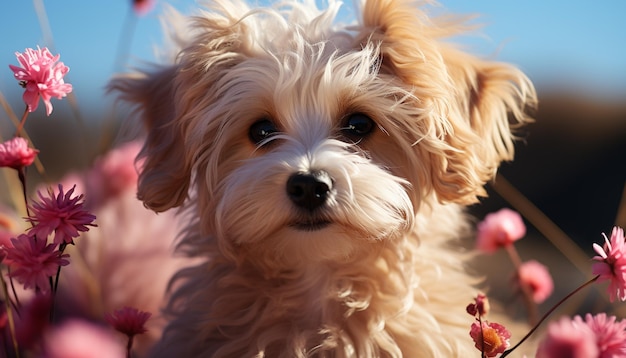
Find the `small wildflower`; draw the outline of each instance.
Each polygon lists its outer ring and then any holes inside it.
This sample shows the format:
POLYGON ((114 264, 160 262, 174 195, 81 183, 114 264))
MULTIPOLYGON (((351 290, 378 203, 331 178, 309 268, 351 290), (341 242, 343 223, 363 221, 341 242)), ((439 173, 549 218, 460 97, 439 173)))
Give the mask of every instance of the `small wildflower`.
POLYGON ((505 208, 494 213, 488 214, 477 226, 477 248, 483 252, 492 253, 498 249, 510 245, 515 241, 520 239, 526 234, 526 229, 522 219, 518 212, 505 208))
POLYGON ((3 261, 11 268, 10 276, 16 278, 18 282, 24 284, 24 289, 37 288, 43 292, 49 291, 50 287, 49 278, 55 275, 60 266, 64 266, 69 264, 68 255, 56 250, 57 245, 53 244, 47 244, 46 239, 35 239, 35 237, 26 234, 22 234, 15 238, 11 239, 13 247, 6 248, 7 255, 3 261))
POLYGON ((610 240, 603 234, 605 239, 605 243, 603 247, 594 243, 593 248, 599 256, 592 257, 596 261, 592 266, 592 273, 599 276, 598 282, 609 281, 608 292, 612 303, 616 297, 622 301, 626 301, 626 245, 623 228, 614 227, 611 236, 610 240))
POLYGON ((47 48, 40 49, 38 46, 37 50, 27 48, 24 53, 15 52, 18 61, 22 67, 9 65, 10 69, 14 72, 14 76, 25 89, 23 96, 24 101, 28 107, 28 111, 32 112, 37 109, 40 96, 46 107, 46 113, 49 117, 53 109, 50 99, 53 97, 60 99, 64 97, 72 91, 72 85, 64 82, 63 78, 70 69, 61 62, 58 62, 60 55, 53 56, 47 48))
POLYGON ((551 276, 548 271, 547 267, 536 261, 532 260, 522 263, 518 270, 517 277, 519 283, 525 285, 530 288, 533 301, 537 303, 541 303, 547 299, 553 292, 554 284, 551 276))
POLYGON ((563 317, 557 321, 551 322, 547 329, 547 333, 539 344, 536 354, 536 358, 546 358, 563 357, 580 358, 599 357, 599 353, 594 332, 585 324, 574 321, 567 317, 563 317))
POLYGON ((142 144, 138 141, 132 141, 112 150, 95 160, 93 167, 86 173, 85 184, 87 191, 89 194, 86 200, 86 204, 89 208, 101 206, 106 202, 117 197, 126 191, 136 191, 138 175, 138 167, 141 167, 142 161, 135 160, 141 148, 142 144))
POLYGON ((141 334, 146 332, 145 324, 150 317, 152 313, 140 311, 135 308, 125 307, 105 315, 105 320, 116 330, 130 337, 131 337, 137 334, 141 334))
POLYGON ((0 145, 0 167, 7 167, 19 170, 32 164, 36 156, 39 151, 28 146, 28 141, 21 137, 15 137, 1 144, 0 145))
POLYGON ((475 299, 475 303, 472 303, 467 306, 466 310, 470 315, 475 316, 484 316, 490 311, 490 306, 488 298, 483 294, 478 294, 475 299))
POLYGON ((494 357, 499 354, 504 352, 509 347, 511 334, 505 327, 497 323, 491 323, 484 321, 482 322, 474 322, 471 327, 470 334, 475 343, 475 347, 480 351, 484 353, 486 357, 494 357))
POLYGON ((616 316, 607 316, 604 312, 593 316, 587 313, 584 322, 580 316, 574 317, 574 322, 579 325, 586 324, 595 335, 596 341, 596 345, 600 353, 599 357, 626 357, 626 320, 616 321, 616 316))
POLYGON ((30 230, 30 233, 35 236, 45 238, 54 231, 55 234, 54 243, 64 245, 73 243, 73 239, 79 236, 81 232, 85 232, 89 230, 88 226, 97 226, 93 223, 95 216, 84 209, 82 200, 84 196, 80 195, 72 197, 76 186, 64 193, 62 185, 58 185, 59 191, 57 196, 50 189, 48 193, 50 197, 45 197, 38 191, 41 202, 35 202, 31 207, 32 214, 26 219, 34 225, 30 230))
POLYGON ((132 0, 132 5, 133 9, 137 15, 142 16, 146 14, 151 11, 154 7, 156 0, 132 0))

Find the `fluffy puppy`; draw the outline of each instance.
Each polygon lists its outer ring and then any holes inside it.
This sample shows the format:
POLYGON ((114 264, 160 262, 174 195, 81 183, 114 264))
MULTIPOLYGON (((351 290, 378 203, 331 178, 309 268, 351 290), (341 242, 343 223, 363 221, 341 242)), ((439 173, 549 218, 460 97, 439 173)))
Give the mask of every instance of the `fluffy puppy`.
POLYGON ((115 79, 110 87, 121 92, 122 98, 137 105, 148 133, 140 156, 146 161, 139 179, 138 196, 148 207, 158 212, 182 206, 193 216, 178 250, 203 259, 205 263, 179 271, 174 279, 167 311, 171 319, 152 355, 156 357, 448 357, 478 355, 468 334, 472 319, 464 310, 475 294, 476 279, 466 272, 467 254, 461 253, 458 240, 469 227, 462 208, 484 194, 483 184, 492 178, 501 161, 513 159, 513 128, 527 121, 523 110, 536 99, 530 80, 510 65, 482 60, 454 48, 442 39, 464 29, 457 21, 430 19, 422 9, 425 5, 406 0, 368 0, 360 5, 358 23, 343 27, 333 23, 341 4, 331 0, 327 10, 318 10, 314 1, 284 2, 272 8, 252 9, 238 0, 216 0, 188 21, 190 25, 174 36, 181 48, 173 63, 115 79))

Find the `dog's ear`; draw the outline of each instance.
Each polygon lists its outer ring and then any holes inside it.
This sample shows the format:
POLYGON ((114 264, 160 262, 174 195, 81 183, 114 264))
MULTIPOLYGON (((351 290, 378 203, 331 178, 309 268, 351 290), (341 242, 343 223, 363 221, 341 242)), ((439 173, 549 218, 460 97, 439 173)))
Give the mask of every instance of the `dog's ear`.
POLYGON ((174 85, 179 66, 172 65, 167 67, 160 68, 148 73, 126 75, 115 78, 109 83, 109 89, 120 93, 120 99, 136 105, 142 119, 146 134, 144 145, 139 155, 144 160, 140 169, 138 188, 138 198, 143 201, 145 206, 158 212, 181 205, 186 197, 189 186, 191 171, 191 164, 185 151, 182 129, 176 120, 175 91, 174 85))
POLYGON ((444 139, 453 148, 446 157, 447 166, 441 179, 442 186, 438 192, 443 199, 457 201, 467 204, 475 201, 477 196, 485 196, 483 185, 494 177, 501 162, 512 160, 514 155, 515 130, 524 124, 532 121, 527 115, 528 110, 534 109, 537 103, 536 93, 531 82, 520 70, 509 64, 482 60, 456 50, 443 51, 444 59, 454 90, 448 113, 449 119, 453 129, 444 139), (467 183, 475 185, 475 192, 459 190, 467 183), (450 185, 459 189, 451 191, 446 189, 450 185))
POLYGON ((363 8, 364 27, 372 32, 364 35, 365 41, 374 41, 379 44, 382 61, 381 71, 390 72, 412 89, 416 97, 416 105, 421 106, 427 114, 419 120, 419 125, 427 128, 416 132, 429 133, 428 138, 415 138, 416 142, 429 153, 430 178, 422 179, 431 185, 440 200, 468 204, 475 202, 478 196, 485 196, 484 184, 494 176, 501 161, 513 159, 514 137, 512 130, 521 124, 530 121, 524 112, 536 103, 536 94, 530 81, 522 72, 510 65, 480 59, 456 49, 444 41, 444 38, 465 30, 463 23, 450 18, 438 20, 429 18, 420 10, 416 1, 404 0, 367 0, 363 8))
POLYGON ((210 112, 216 97, 216 86, 224 72, 245 57, 246 45, 245 39, 246 26, 238 20, 241 16, 235 12, 241 10, 228 4, 227 8, 216 8, 222 15, 208 13, 188 19, 185 29, 189 31, 186 36, 176 37, 179 47, 173 64, 156 68, 148 72, 125 75, 112 79, 108 90, 120 93, 120 98, 136 106, 141 116, 146 132, 145 144, 139 156, 145 160, 140 171, 138 186, 138 197, 149 208, 158 212, 182 205, 187 197, 197 159, 204 151, 210 151, 213 139, 209 126, 219 126, 212 121, 210 112))

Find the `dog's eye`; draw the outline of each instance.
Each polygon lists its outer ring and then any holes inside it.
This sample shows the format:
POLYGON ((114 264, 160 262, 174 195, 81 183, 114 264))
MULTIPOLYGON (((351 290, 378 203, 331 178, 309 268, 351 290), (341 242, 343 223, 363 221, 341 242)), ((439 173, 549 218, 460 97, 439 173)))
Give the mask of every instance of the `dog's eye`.
POLYGON ((358 140, 365 137, 372 132, 375 127, 375 123, 371 118, 364 114, 360 113, 355 113, 350 115, 346 117, 345 123, 341 130, 344 135, 353 140, 358 140))
POLYGON ((252 124, 249 130, 249 137, 252 142, 256 144, 263 144, 263 142, 277 132, 277 128, 270 120, 266 119, 262 119, 252 124))

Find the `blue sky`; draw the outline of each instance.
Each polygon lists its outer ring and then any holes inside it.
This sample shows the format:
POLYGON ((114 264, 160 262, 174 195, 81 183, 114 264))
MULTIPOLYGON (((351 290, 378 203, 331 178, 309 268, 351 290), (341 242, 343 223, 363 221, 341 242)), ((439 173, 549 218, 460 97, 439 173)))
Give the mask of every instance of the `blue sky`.
MULTIPOLYGON (((536 84, 540 92, 552 88, 564 88, 599 98, 626 99, 626 1, 618 0, 593 1, 585 0, 558 1, 530 0, 523 1, 461 0, 443 0, 440 5, 454 13, 476 13, 481 15, 479 22, 486 24, 480 35, 460 39, 478 54, 514 63, 523 69, 536 84)), ((3 35, 0 44, 0 91, 11 100, 21 96, 7 64, 18 64, 13 53, 31 47, 52 45, 44 38, 34 5, 43 1, 53 37, 54 53, 60 53, 62 61, 71 68, 68 78, 75 88, 75 93, 80 103, 102 108, 112 99, 104 96, 103 88, 114 71, 115 59, 121 37, 131 41, 130 54, 132 61, 153 59, 154 50, 162 41, 159 19, 165 1, 186 14, 196 6, 194 0, 157 0, 157 7, 146 16, 138 18, 133 33, 125 30, 130 1, 122 0, 95 1, 75 0, 52 1, 4 0, 0 17, 0 30, 3 35)))

